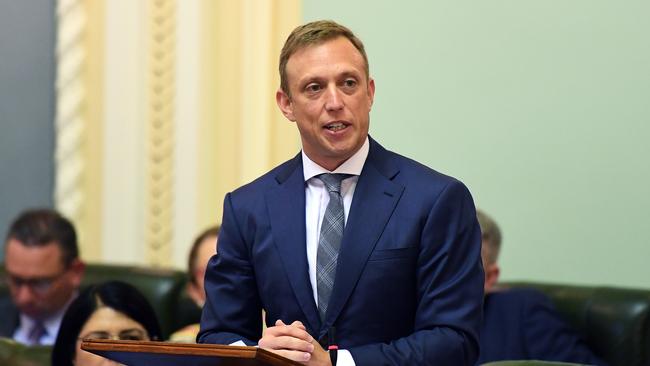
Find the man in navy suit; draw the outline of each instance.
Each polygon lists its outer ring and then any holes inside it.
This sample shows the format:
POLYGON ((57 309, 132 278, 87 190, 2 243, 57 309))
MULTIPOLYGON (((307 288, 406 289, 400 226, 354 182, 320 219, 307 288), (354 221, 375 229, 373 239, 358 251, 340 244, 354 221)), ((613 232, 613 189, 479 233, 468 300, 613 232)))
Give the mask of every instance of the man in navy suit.
POLYGON ((81 282, 85 267, 78 254, 77 237, 72 223, 57 212, 49 209, 38 209, 23 212, 14 221, 7 232, 5 244, 5 268, 10 297, 0 299, 0 337, 10 337, 19 342, 31 345, 49 345, 54 344, 63 315, 69 304, 74 298, 81 282))
POLYGON ((536 360, 568 362, 595 365, 605 365, 604 361, 595 356, 578 334, 564 322, 554 308, 551 300, 537 290, 529 289, 495 290, 500 271, 497 261, 501 245, 501 232, 495 221, 488 215, 479 210, 477 214, 482 233, 482 254, 485 273, 485 285, 484 320, 480 335, 481 352, 479 363, 506 360, 536 360))
POLYGON ((368 136, 369 116, 375 92, 374 80, 369 77, 368 60, 362 43, 349 29, 330 21, 317 21, 296 28, 288 38, 280 55, 281 86, 275 96, 282 113, 299 128, 303 152, 261 177, 226 196, 218 252, 209 263, 205 281, 206 296, 198 342, 255 345, 310 365, 475 365, 479 352, 478 336, 483 296, 483 274, 480 256, 480 232, 471 195, 463 183, 389 151, 368 136), (338 230, 325 231, 337 217, 345 221, 338 250, 323 249, 338 230), (321 250, 335 258, 334 281, 321 270, 321 250), (321 174, 344 174, 338 191, 321 174), (261 311, 266 310, 267 329, 262 330, 261 311), (336 214, 329 210, 332 203, 339 206, 336 214))

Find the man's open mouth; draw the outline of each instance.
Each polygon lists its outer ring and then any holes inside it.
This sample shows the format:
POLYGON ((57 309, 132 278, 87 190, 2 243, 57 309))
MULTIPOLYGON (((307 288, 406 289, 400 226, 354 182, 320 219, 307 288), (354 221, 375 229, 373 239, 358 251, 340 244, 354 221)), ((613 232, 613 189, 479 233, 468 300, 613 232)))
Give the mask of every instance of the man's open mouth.
POLYGON ((342 122, 333 122, 324 126, 324 128, 334 132, 345 129, 348 125, 342 122))

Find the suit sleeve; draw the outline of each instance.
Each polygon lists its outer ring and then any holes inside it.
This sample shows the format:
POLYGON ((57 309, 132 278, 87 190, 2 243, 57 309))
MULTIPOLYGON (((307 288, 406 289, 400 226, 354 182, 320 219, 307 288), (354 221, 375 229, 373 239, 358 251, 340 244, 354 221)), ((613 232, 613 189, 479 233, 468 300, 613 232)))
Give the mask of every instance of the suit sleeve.
POLYGON ((597 357, 587 346, 582 338, 560 318, 551 301, 543 294, 533 290, 527 290, 526 295, 525 313, 523 317, 525 323, 523 327, 530 358, 535 359, 566 362, 594 365, 607 365, 604 361, 597 357))
POLYGON ((370 344, 349 349, 357 366, 368 365, 474 365, 478 359, 479 349, 478 335, 481 321, 484 277, 480 255, 481 238, 474 205, 470 193, 462 183, 453 180, 437 197, 424 221, 421 236, 416 270, 417 292, 417 306, 414 319, 404 319, 414 323, 413 334, 386 343, 370 344))
POLYGON ((231 193, 224 199, 224 213, 218 241, 218 254, 212 257, 208 264, 205 276, 205 282, 206 302, 204 306, 201 321, 201 329, 197 337, 197 343, 231 344, 238 341, 242 341, 247 345, 256 345, 262 333, 262 309, 252 265, 250 259, 250 250, 240 229, 232 202, 231 193))

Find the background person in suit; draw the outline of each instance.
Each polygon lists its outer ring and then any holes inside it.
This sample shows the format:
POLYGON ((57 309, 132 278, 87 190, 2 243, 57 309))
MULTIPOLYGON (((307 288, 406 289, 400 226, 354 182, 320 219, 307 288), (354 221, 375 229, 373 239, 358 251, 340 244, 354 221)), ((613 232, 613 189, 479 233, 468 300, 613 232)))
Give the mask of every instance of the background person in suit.
POLYGON ((61 366, 97 366, 118 365, 117 363, 81 349, 81 339, 113 339, 138 341, 155 340, 160 340, 161 332, 155 312, 144 296, 134 286, 118 281, 110 281, 100 284, 92 285, 81 292, 77 298, 73 301, 66 312, 51 355, 52 365, 61 366))
MULTIPOLYGON (((217 241, 219 230, 219 226, 213 226, 203 231, 194 241, 189 253, 188 262, 188 282, 186 290, 187 294, 194 302, 199 309, 203 307, 205 300, 204 280, 205 272, 209 259, 216 253, 217 241)), ((170 340, 176 342, 195 342, 198 333, 200 328, 198 323, 191 324, 175 332, 170 336, 170 340)))
POLYGON ((476 211, 482 234, 482 256, 485 273, 485 282, 484 319, 481 330, 481 351, 479 363, 506 360, 535 360, 569 362, 594 365, 606 365, 587 346, 582 338, 564 322, 554 308, 551 300, 541 293, 532 289, 522 289, 500 290, 496 288, 500 271, 497 261, 501 246, 501 232, 495 221, 481 210, 476 211))
POLYGON ((0 312, 3 320, 0 324, 0 335, 13 338, 17 341, 30 345, 50 345, 54 343, 65 310, 76 294, 84 274, 84 265, 79 256, 75 229, 69 221, 54 210, 45 209, 27 211, 18 216, 10 227, 6 236, 5 249, 5 269, 11 297, 0 301, 0 312))
POLYGON ((205 273, 209 260, 217 252, 217 241, 219 233, 219 226, 213 226, 202 232, 195 240, 192 245, 188 259, 188 277, 189 281, 186 290, 189 297, 195 302, 198 307, 202 308, 206 298, 204 286, 204 281, 205 273))
POLYGON ((368 136, 369 114, 374 99, 375 83, 369 76, 368 61, 362 42, 348 29, 331 21, 316 21, 296 28, 286 41, 280 56, 281 87, 276 94, 277 104, 286 118, 298 125, 303 152, 254 181, 226 195, 218 252, 210 261, 205 279, 206 297, 198 342, 228 344, 239 342, 258 346, 310 365, 329 365, 338 354, 338 365, 474 365, 478 357, 478 345, 484 277, 480 257, 480 232, 471 195, 461 182, 387 150, 368 136), (266 309, 267 329, 262 332, 261 309, 266 309), (326 351, 332 344, 343 351, 326 351))

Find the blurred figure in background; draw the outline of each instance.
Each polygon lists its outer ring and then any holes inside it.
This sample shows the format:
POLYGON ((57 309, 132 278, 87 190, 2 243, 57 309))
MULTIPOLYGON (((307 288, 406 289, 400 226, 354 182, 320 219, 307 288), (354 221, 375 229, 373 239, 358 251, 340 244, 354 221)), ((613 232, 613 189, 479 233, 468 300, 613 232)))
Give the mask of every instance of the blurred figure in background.
POLYGON ((480 335, 481 350, 478 364, 495 361, 508 360, 536 360, 568 362, 595 365, 606 365, 604 361, 595 356, 575 330, 567 325, 556 311, 550 299, 538 291, 531 289, 515 289, 505 290, 496 288, 500 272, 500 268, 497 262, 501 247, 501 232, 496 222, 481 210, 476 211, 482 235, 482 257, 485 275, 485 293, 483 323, 480 335))
MULTIPOLYGON (((198 310, 202 309, 206 298, 204 286, 204 280, 205 272, 209 259, 216 253, 219 230, 219 225, 208 228, 202 232, 194 241, 189 253, 188 262, 188 284, 186 290, 187 294, 194 302, 197 306, 198 310)), ((195 342, 200 327, 198 322, 187 326, 179 330, 171 335, 170 340, 177 342, 195 342)))
POLYGON ((217 242, 219 231, 219 226, 215 226, 207 229, 196 238, 191 248, 188 260, 188 276, 189 281, 187 289, 188 296, 194 300, 198 307, 202 308, 206 298, 204 286, 204 279, 206 267, 209 260, 217 251, 217 242))
POLYGON ((52 353, 52 365, 61 366, 80 366, 118 365, 100 356, 81 350, 81 339, 103 339, 144 341, 149 340, 160 340, 161 332, 154 310, 144 296, 134 287, 126 283, 118 281, 112 281, 97 285, 93 285, 84 290, 72 303, 66 312, 52 353))
POLYGON ((0 313, 2 317, 0 324, 0 336, 10 337, 19 342, 29 345, 50 345, 54 343, 65 310, 76 295, 83 276, 85 267, 79 256, 76 232, 71 222, 54 210, 46 209, 25 211, 15 219, 8 231, 5 242, 5 260, 6 280, 12 297, 0 299, 0 313))
POLYGON ((485 276, 484 290, 486 295, 495 290, 500 274, 500 268, 497 262, 501 247, 502 235, 499 227, 492 218, 479 209, 477 209, 477 216, 481 230, 481 240, 482 238, 481 254, 485 276))

